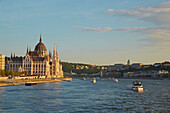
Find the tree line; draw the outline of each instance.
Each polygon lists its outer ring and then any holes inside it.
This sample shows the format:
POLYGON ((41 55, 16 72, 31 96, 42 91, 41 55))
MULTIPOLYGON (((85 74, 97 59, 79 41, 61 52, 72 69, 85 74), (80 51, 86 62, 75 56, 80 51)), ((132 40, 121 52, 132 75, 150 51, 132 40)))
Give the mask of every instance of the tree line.
POLYGON ((63 69, 64 72, 71 73, 75 73, 80 74, 85 73, 89 74, 96 73, 100 72, 100 69, 97 68, 97 66, 92 67, 92 65, 88 64, 75 63, 61 62, 63 69), (81 66, 87 66, 91 68, 88 69, 77 69, 74 67, 78 65, 81 66))

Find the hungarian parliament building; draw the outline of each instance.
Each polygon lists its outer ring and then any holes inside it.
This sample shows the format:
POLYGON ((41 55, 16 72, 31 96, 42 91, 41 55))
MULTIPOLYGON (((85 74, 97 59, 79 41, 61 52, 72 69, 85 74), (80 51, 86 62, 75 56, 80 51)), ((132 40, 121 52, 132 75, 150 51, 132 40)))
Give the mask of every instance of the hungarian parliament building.
POLYGON ((59 58, 58 47, 56 50, 54 45, 53 56, 49 51, 49 54, 47 54, 47 50, 45 46, 42 42, 42 39, 40 34, 40 39, 38 44, 35 47, 34 51, 28 50, 28 46, 27 48, 26 55, 24 57, 20 57, 12 56, 12 52, 10 58, 6 58, 6 69, 12 71, 16 71, 23 72, 27 75, 45 76, 48 78, 59 78, 63 77, 63 73, 62 66, 59 60, 59 58))

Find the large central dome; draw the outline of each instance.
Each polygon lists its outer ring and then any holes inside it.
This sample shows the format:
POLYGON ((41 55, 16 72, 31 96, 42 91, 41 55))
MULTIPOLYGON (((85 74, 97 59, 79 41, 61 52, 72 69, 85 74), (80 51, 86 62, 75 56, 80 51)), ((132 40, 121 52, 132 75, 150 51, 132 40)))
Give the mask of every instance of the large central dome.
POLYGON ((47 50, 45 46, 42 42, 41 35, 40 37, 40 41, 35 47, 34 51, 39 52, 47 52, 47 50))

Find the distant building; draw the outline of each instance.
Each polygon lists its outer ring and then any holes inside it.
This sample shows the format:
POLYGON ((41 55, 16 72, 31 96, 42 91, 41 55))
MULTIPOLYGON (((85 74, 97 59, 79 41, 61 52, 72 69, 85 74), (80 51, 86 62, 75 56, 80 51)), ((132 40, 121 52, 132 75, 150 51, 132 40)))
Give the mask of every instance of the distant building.
POLYGON ((52 57, 50 52, 48 56, 47 54, 47 50, 45 46, 42 42, 41 35, 40 36, 40 40, 38 44, 35 47, 34 51, 28 51, 28 47, 27 50, 26 55, 24 57, 20 57, 12 56, 12 54, 11 53, 11 58, 6 58, 6 68, 11 71, 16 71, 25 72, 26 75, 32 75, 45 76, 49 78, 58 78, 63 77, 62 65, 61 64, 59 60, 58 47, 56 51, 55 47, 54 46, 53 57, 52 57))
POLYGON ((87 66, 85 66, 85 69, 89 69, 89 67, 87 66))
POLYGON ((109 71, 118 71, 126 69, 123 67, 126 65, 122 64, 117 64, 113 65, 109 65, 108 68, 109 71))
POLYGON ((166 61, 162 63, 162 66, 166 67, 170 67, 170 62, 168 61, 166 61))
POLYGON ((131 65, 131 63, 130 58, 127 62, 127 65, 131 65))
POLYGON ((141 69, 143 64, 141 63, 134 63, 130 66, 132 67, 130 68, 141 69))
POLYGON ((163 77, 161 76, 166 75, 170 73, 166 70, 149 70, 147 71, 141 71, 131 72, 127 72, 123 73, 123 77, 152 77, 154 78, 159 77, 163 77))
POLYGON ((4 70, 5 68, 5 55, 1 54, 0 55, 0 70, 4 70))
POLYGON ((145 69, 151 67, 153 65, 143 65, 141 66, 145 69))
POLYGON ((132 76, 133 72, 125 72, 124 74, 123 72, 123 77, 127 78, 132 76))
POLYGON ((76 69, 80 69, 79 65, 76 65, 76 69))
POLYGON ((157 67, 158 67, 162 65, 161 63, 156 63, 152 66, 157 67))

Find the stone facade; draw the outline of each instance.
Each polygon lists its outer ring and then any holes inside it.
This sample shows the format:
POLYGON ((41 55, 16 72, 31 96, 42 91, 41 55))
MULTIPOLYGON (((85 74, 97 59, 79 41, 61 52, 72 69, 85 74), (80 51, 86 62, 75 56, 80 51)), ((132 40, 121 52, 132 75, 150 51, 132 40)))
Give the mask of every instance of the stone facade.
POLYGON ((0 54, 0 70, 4 70, 5 68, 5 55, 0 54))
POLYGON ((11 55, 11 58, 5 58, 7 59, 6 63, 6 67, 11 71, 16 71, 23 72, 27 75, 45 76, 48 78, 59 78, 63 77, 62 65, 61 64, 59 60, 58 47, 56 51, 55 47, 54 46, 53 56, 53 58, 50 52, 48 56, 47 54, 47 50, 45 46, 42 42, 41 35, 40 36, 40 40, 38 44, 35 47, 34 51, 28 51, 28 47, 27 50, 26 55, 23 57, 16 57, 11 55))

